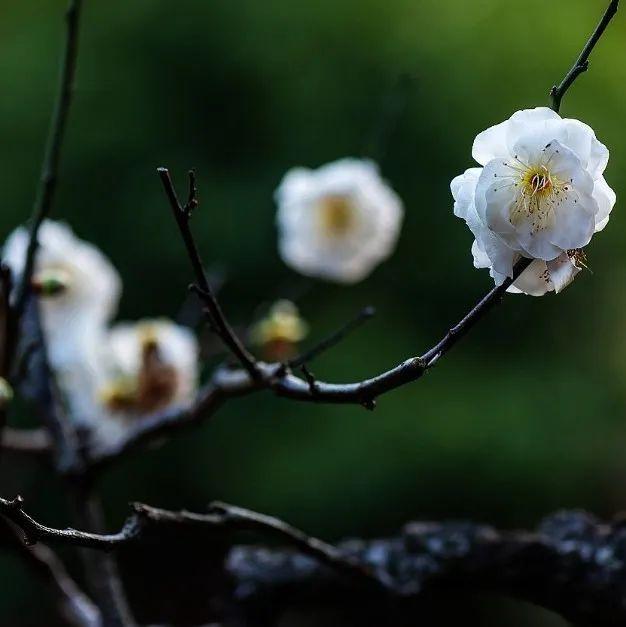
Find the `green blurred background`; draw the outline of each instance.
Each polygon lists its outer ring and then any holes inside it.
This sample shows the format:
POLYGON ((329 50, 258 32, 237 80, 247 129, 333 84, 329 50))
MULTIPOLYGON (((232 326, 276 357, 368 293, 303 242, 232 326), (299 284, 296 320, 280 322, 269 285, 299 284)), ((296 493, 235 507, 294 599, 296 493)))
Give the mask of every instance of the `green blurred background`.
MULTIPOLYGON (((80 236, 96 243, 111 257, 125 279, 121 318, 177 314, 191 274, 154 169, 168 165, 182 187, 187 168, 197 168, 202 199, 193 224, 207 264, 223 274, 222 304, 235 324, 247 325, 271 299, 298 294, 302 312, 312 325, 310 344, 334 330, 368 303, 380 312, 369 326, 314 363, 314 373, 329 380, 352 380, 376 373, 428 347, 491 285, 487 273, 472 268, 469 231, 453 214, 448 181, 471 165, 471 144, 477 132, 523 108, 546 104, 548 88, 565 73, 607 4, 599 0, 529 0, 522 5, 502 0, 318 0, 304 3, 287 0, 137 0, 112 2, 86 1, 78 79, 54 217, 68 221, 80 236), (317 166, 342 156, 376 155, 384 174, 406 203, 406 219, 397 252, 365 282, 350 288, 306 281, 286 269, 277 254, 272 194, 285 171, 295 165, 317 166)), ((469 518, 510 527, 531 526, 552 509, 579 507, 607 516, 626 506, 626 341, 622 330, 626 303, 626 223, 619 200, 625 189, 621 173, 626 164, 624 16, 619 15, 592 57, 592 65, 565 97, 561 113, 587 121, 612 153, 606 177, 619 196, 610 226, 588 248, 589 267, 563 295, 539 298, 510 296, 425 379, 380 398, 378 410, 296 404, 264 394, 231 402, 210 423, 109 470, 101 485, 111 527, 121 524, 130 499, 167 507, 199 508, 217 498, 277 515, 327 539, 392 534, 408 519, 469 518)), ((64 4, 59 0, 1 1, 0 38, 0 188, 3 193, 0 232, 3 238, 30 213, 56 83, 64 4)), ((69 523, 60 484, 46 473, 5 457, 0 484, 5 494, 24 493, 36 514, 53 525, 69 523)), ((0 555, 0 625, 39 625, 48 607, 32 601, 37 588, 16 559, 0 555)), ((531 607, 489 601, 473 603, 464 625, 560 626, 565 623, 531 607)))

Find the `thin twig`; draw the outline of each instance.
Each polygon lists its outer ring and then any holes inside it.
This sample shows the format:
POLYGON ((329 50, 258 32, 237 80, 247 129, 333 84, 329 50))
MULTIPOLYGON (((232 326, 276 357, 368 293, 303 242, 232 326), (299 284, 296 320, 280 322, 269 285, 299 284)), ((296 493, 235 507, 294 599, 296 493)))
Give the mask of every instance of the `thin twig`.
POLYGON ((340 342, 364 323, 375 315, 375 310, 371 305, 361 310, 358 315, 348 322, 341 328, 301 355, 289 361, 287 365, 291 368, 295 369, 314 360, 318 356, 331 348, 340 342))
POLYGON ((62 562, 54 552, 46 546, 42 545, 31 546, 25 545, 16 526, 3 520, 0 526, 0 537, 8 539, 8 548, 18 554, 30 570, 34 572, 51 590, 55 596, 60 612, 67 622, 74 627, 101 627, 102 622, 99 610, 84 593, 70 576, 62 562))
POLYGON ((379 583, 359 562, 348 557, 331 545, 307 534, 276 518, 220 502, 209 505, 207 513, 201 514, 184 511, 175 512, 137 503, 132 505, 133 511, 119 532, 114 534, 98 534, 70 529, 56 529, 40 524, 23 510, 23 498, 17 497, 12 500, 0 499, 0 514, 23 530, 26 544, 41 542, 76 546, 103 551, 112 551, 140 541, 164 528, 184 529, 193 527, 212 533, 217 529, 225 529, 233 531, 251 531, 274 536, 338 572, 351 576, 364 583, 379 583))
MULTIPOLYGON (((20 326, 30 293, 30 286, 38 243, 38 233, 40 225, 49 214, 51 209, 57 184, 62 148, 72 97, 77 63, 80 19, 82 0, 70 0, 66 15, 66 36, 58 89, 42 166, 39 184, 30 221, 29 237, 23 271, 15 286, 15 295, 11 304, 7 301, 9 292, 3 296, 8 306, 5 312, 4 343, 0 366, 1 370, 0 374, 12 382, 15 377, 13 372, 18 348, 20 326)), ((12 280, 7 271, 3 270, 3 288, 12 287, 12 280)), ((6 408, 0 409, 0 433, 6 421, 6 408)))
POLYGON ((524 257, 514 266, 513 277, 508 278, 499 286, 493 288, 476 306, 445 334, 443 338, 421 356, 408 359, 397 366, 375 377, 355 383, 337 384, 316 380, 315 395, 311 395, 309 383, 289 374, 270 382, 271 389, 279 395, 298 400, 335 403, 354 403, 368 406, 380 395, 420 378, 425 372, 431 368, 499 302, 508 288, 533 261, 524 257))
MULTIPOLYGON (((116 561, 113 555, 81 549, 79 553, 82 560, 89 591, 100 609, 103 620, 103 627, 135 627, 136 624, 130 608, 118 570, 116 561)), ((105 528, 104 515, 99 498, 93 492, 89 482, 71 484, 69 494, 71 498, 74 511, 74 517, 78 525, 95 533, 103 532, 105 528)))
POLYGON ((189 174, 190 188, 188 201, 184 207, 180 204, 168 170, 162 167, 157 170, 160 177, 172 211, 185 245, 194 272, 197 285, 197 291, 207 309, 207 314, 212 327, 225 345, 234 355, 253 380, 259 380, 260 375, 254 358, 243 345, 226 319, 212 290, 205 272, 198 249, 189 226, 189 221, 192 210, 197 206, 197 189, 193 170, 189 174))
POLYGON ((256 363, 262 383, 252 380, 245 370, 218 369, 191 406, 181 409, 173 409, 146 418, 129 428, 123 439, 113 445, 99 444, 89 452, 88 456, 92 471, 98 471, 142 446, 171 435, 183 429, 197 425, 213 416, 225 400, 246 395, 267 387, 278 395, 300 401, 339 404, 357 404, 372 410, 378 396, 418 379, 446 353, 494 306, 499 302, 506 290, 532 261, 523 258, 514 268, 513 278, 508 278, 501 286, 495 287, 458 323, 447 332, 442 339, 420 357, 413 357, 373 378, 354 383, 337 384, 314 379, 314 384, 287 371, 282 364, 256 363))
POLYGON ((602 18, 588 40, 574 64, 565 76, 559 85, 552 86, 550 93, 552 103, 551 108, 558 113, 560 109, 561 101, 564 95, 580 74, 584 73, 589 68, 589 57, 595 46, 599 41, 608 25, 617 12, 619 3, 619 0, 611 0, 611 1, 602 18))
POLYGON ((67 33, 59 83, 59 87, 43 162, 39 186, 30 222, 29 240, 23 272, 16 289, 15 304, 16 319, 19 320, 24 309, 29 291, 38 241, 37 236, 40 225, 50 213, 57 185, 61 157, 61 153, 72 97, 77 64, 80 16, 82 7, 82 0, 70 0, 69 6, 66 12, 66 21, 67 33))

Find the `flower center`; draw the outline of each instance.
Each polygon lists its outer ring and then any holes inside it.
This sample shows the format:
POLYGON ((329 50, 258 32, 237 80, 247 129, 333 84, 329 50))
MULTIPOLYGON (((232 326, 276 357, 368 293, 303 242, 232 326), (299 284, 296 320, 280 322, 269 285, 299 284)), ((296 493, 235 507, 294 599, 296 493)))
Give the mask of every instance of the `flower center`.
POLYGON ((522 180, 522 194, 528 196, 545 196, 551 193, 553 182, 550 172, 545 165, 529 168, 524 174, 522 180))
POLYGON ((157 340, 146 338, 141 340, 141 364, 140 369, 136 376, 120 377, 112 381, 101 391, 100 398, 107 408, 113 411, 122 411, 139 414, 151 413, 162 409, 174 400, 178 386, 178 376, 175 368, 164 363, 161 357, 159 346, 157 340))
POLYGON ((338 195, 330 195, 321 200, 319 207, 321 228, 326 235, 330 237, 341 237, 346 235, 350 230, 354 222, 354 208, 352 202, 346 196, 338 195))

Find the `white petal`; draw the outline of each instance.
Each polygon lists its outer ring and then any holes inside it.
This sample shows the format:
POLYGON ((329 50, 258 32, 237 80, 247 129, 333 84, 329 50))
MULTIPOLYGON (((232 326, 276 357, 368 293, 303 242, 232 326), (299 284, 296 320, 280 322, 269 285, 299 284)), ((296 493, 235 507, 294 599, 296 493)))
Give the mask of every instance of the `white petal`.
POLYGON ((507 129, 510 122, 506 121, 494 126, 493 126, 478 134, 474 141, 472 149, 472 158, 483 166, 493 159, 505 157, 509 154, 507 146, 507 129))
POLYGON ((595 182, 593 193, 593 196, 598 206, 598 211, 595 217, 596 224, 595 227, 595 232, 598 232, 604 229, 609 220, 610 214, 616 202, 616 194, 609 186, 603 176, 600 176, 595 182))
POLYGON ((485 130, 476 137, 472 150, 472 156, 480 165, 485 165, 494 158, 505 158, 511 155, 511 147, 521 132, 526 132, 535 127, 541 127, 551 120, 560 120, 560 116, 550 109, 545 107, 524 110, 514 113, 509 120, 485 130))
POLYGON ((474 193, 482 168, 470 168, 461 175, 454 178, 451 183, 451 191, 455 201, 454 206, 454 214, 458 217, 465 218, 469 208, 474 201, 474 193))
POLYGON ((554 289, 547 269, 545 261, 537 259, 533 261, 508 290, 510 293, 522 293, 534 296, 541 296, 554 289))
POLYGON ((557 294, 560 292, 571 283, 580 270, 572 261, 567 253, 564 253, 555 260, 547 262, 547 267, 554 290, 557 294))
POLYGON ((515 170, 511 168, 510 159, 493 159, 483 169, 476 188, 475 204, 477 212, 481 220, 489 229, 507 242, 511 247, 515 247, 515 228, 512 224, 510 219, 512 207, 514 206, 519 193, 518 177, 515 170))
POLYGON ((605 145, 598 141, 593 130, 586 124, 574 119, 566 119, 562 121, 567 129, 567 139, 564 143, 577 154, 582 163, 583 167, 587 170, 594 180, 602 174, 606 167, 609 157, 609 152, 605 145))

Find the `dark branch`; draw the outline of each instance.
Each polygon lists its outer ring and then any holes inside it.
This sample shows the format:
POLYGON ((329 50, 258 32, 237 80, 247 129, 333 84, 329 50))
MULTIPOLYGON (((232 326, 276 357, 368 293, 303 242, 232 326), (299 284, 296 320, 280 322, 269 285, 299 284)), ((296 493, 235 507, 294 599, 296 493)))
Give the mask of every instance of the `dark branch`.
POLYGON ((498 531, 491 527, 472 523, 410 523, 399 537, 371 541, 351 540, 335 547, 308 535, 275 518, 220 503, 210 506, 207 513, 174 512, 137 504, 120 532, 107 535, 49 528, 37 522, 23 511, 20 498, 11 501, 0 499, 0 514, 23 529, 29 542, 39 541, 109 551, 140 542, 162 542, 173 531, 177 534, 189 532, 248 531, 270 536, 286 544, 286 549, 239 547, 232 550, 227 563, 227 571, 237 584, 235 594, 240 602, 261 595, 265 600, 275 598, 277 606, 287 590, 291 604, 300 600, 322 604, 326 595, 341 593, 343 603, 357 602, 378 593, 389 603, 388 596, 416 598, 431 591, 490 592, 529 601, 556 612, 577 624, 589 624, 595 627, 623 625, 626 621, 626 608, 622 603, 626 590, 626 525, 623 519, 605 524, 582 512, 559 513, 543 521, 536 532, 516 531, 498 531))
MULTIPOLYGON (((136 623, 126 597, 123 585, 119 574, 115 557, 106 553, 82 549, 78 552, 81 558, 89 592, 100 609, 103 627, 136 627, 136 623)), ((74 511, 74 518, 79 526, 92 532, 100 533, 105 531, 104 516, 100 500, 93 492, 88 482, 71 484, 69 493, 74 511)))
POLYGON ((565 76, 559 85, 553 86, 550 93, 552 103, 551 108, 558 113, 560 109, 561 102, 564 95, 580 74, 584 73, 589 68, 589 57, 611 20, 618 11, 619 0, 611 0, 611 1, 603 16, 572 67, 565 76))
POLYGON ((23 272, 16 289, 15 304, 16 319, 19 319, 24 309, 30 288, 31 279, 38 242, 37 237, 40 225, 50 213, 56 189, 61 158, 61 153, 72 97, 78 56, 79 24, 83 0, 71 0, 66 13, 67 33, 59 83, 59 88, 53 114, 41 172, 40 182, 30 222, 29 242, 23 272))
MULTIPOLYGON (((368 567, 400 597, 419 599, 421 595, 438 591, 447 596, 458 591, 499 594, 531 602, 558 613, 572 622, 597 627, 616 627, 626 624, 626 606, 622 603, 626 592, 626 527, 623 521, 603 525, 591 516, 578 512, 564 512, 545 519, 536 532, 514 531, 498 531, 491 527, 472 523, 410 523, 399 537, 371 541, 355 540, 342 543, 339 548, 368 567)), ((262 598, 265 604, 279 612, 281 603, 288 597, 290 608, 299 603, 321 606, 325 599, 340 596, 342 607, 361 606, 372 599, 358 590, 351 590, 346 582, 318 564, 290 550, 248 547, 233 548, 227 562, 228 571, 238 584, 235 591, 238 602, 262 598)))
MULTIPOLYGON (((106 445, 90 450, 89 457, 93 470, 99 469, 145 444, 173 434, 181 429, 198 424, 212 416, 225 400, 254 392, 265 387, 274 391, 277 395, 301 401, 348 404, 358 404, 373 410, 377 396, 418 379, 460 340, 489 310, 498 303, 514 279, 509 278, 501 286, 495 287, 434 346, 420 357, 414 357, 375 377, 356 383, 339 384, 326 382, 315 379, 313 386, 310 377, 299 378, 285 369, 284 364, 266 364, 257 362, 256 366, 262 382, 253 381, 244 370, 218 369, 192 406, 182 409, 175 409, 144 418, 129 429, 123 440, 112 446, 106 445)), ((523 259, 515 266, 513 274, 516 279, 531 262, 527 259, 523 259)))
POLYGON ((357 561, 344 555, 335 547, 307 534, 276 518, 238 507, 218 502, 211 504, 205 514, 192 513, 187 511, 173 512, 138 503, 132 505, 134 513, 128 518, 119 532, 114 534, 99 534, 69 529, 56 529, 43 525, 23 511, 23 498, 17 497, 12 500, 0 499, 0 515, 22 529, 25 543, 29 546, 40 541, 44 543, 75 546, 103 551, 113 551, 130 544, 139 542, 163 529, 174 529, 182 531, 192 528, 214 533, 216 529, 234 531, 249 531, 269 535, 295 548, 333 570, 363 583, 380 585, 373 575, 357 561))
POLYGON ((328 350, 343 340, 351 333, 375 315, 375 310, 371 305, 361 310, 358 315, 348 322, 341 328, 304 353, 287 363, 290 368, 295 369, 310 362, 324 352, 328 350))
POLYGON ((3 520, 0 524, 0 538, 3 542, 6 538, 8 548, 22 558, 29 569, 47 585, 56 598, 60 613, 72 627, 100 627, 102 623, 99 610, 82 591, 68 573, 60 559, 45 545, 29 546, 24 544, 20 535, 15 526, 3 520))
POLYGON ((167 168, 158 168, 158 172, 193 268, 197 285, 197 292, 205 306, 211 327, 237 359, 242 366, 254 380, 258 380, 260 376, 254 358, 243 345, 226 319, 212 290, 204 269, 199 252, 189 225, 189 221, 192 210, 198 205, 194 171, 189 172, 190 187, 188 200, 184 208, 180 203, 167 168))
POLYGON ((186 408, 176 408, 147 417, 137 421, 128 428, 124 438, 112 445, 95 442, 94 447, 88 454, 92 471, 100 470, 119 458, 124 457, 146 444, 172 435, 183 429, 198 425, 213 416, 217 410, 225 400, 251 393, 257 389, 244 370, 229 370, 224 368, 216 370, 210 382, 204 386, 191 406, 186 408))

